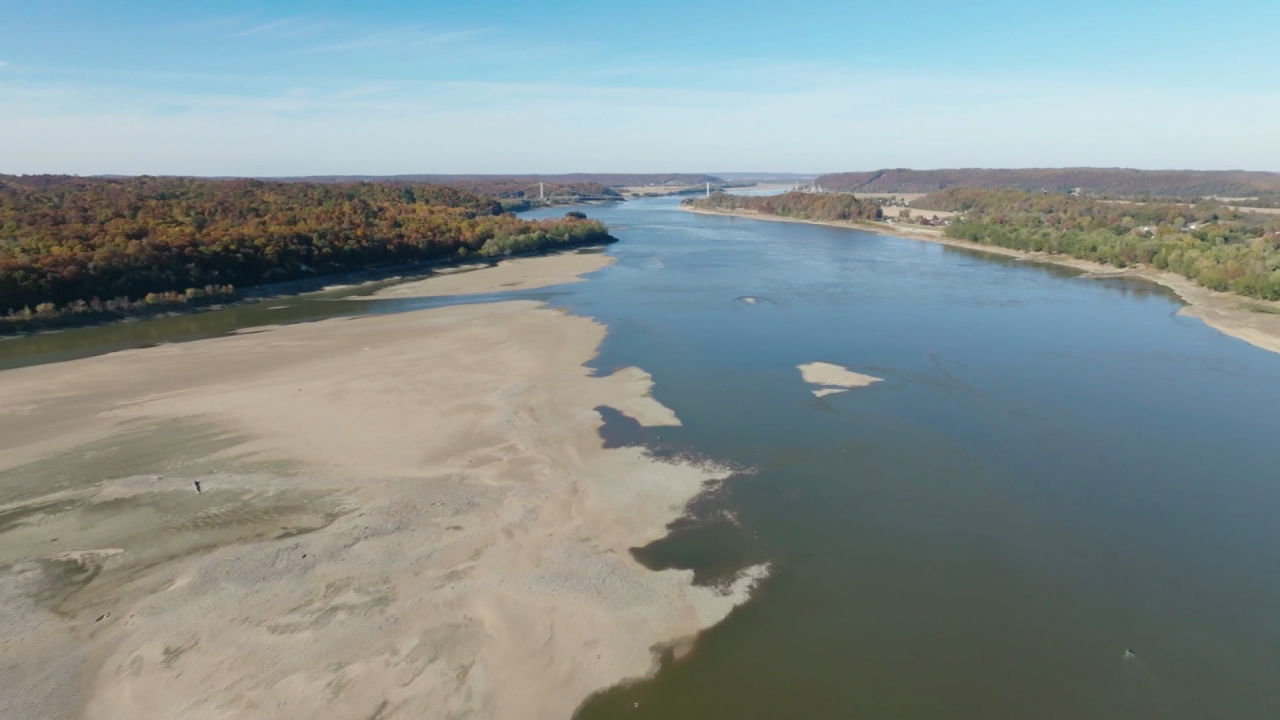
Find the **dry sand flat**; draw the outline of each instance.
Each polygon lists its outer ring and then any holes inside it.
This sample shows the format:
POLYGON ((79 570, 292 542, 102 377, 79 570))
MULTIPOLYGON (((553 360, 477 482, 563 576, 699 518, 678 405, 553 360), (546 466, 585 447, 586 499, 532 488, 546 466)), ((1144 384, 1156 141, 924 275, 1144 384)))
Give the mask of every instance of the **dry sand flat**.
POLYGON ((521 301, 319 322, 0 373, 0 688, 0 718, 149 718, 567 718, 590 693, 652 671, 656 648, 671 646, 721 619, 742 600, 764 568, 747 570, 730 588, 696 587, 689 571, 646 571, 628 551, 661 537, 692 497, 722 473, 712 468, 658 463, 636 448, 602 449, 597 406, 611 406, 647 425, 678 423, 673 413, 649 397, 650 378, 636 367, 598 378, 585 366, 606 332, 600 324, 521 301))
POLYGON ((882 378, 856 373, 838 365, 822 362, 814 362, 798 366, 804 382, 824 386, 813 391, 814 395, 820 398, 828 395, 847 391, 854 388, 863 387, 882 381, 882 378))
POLYGON ((492 266, 460 267, 438 273, 424 279, 414 280, 384 288, 368 297, 379 298, 406 298, 488 293, 539 288, 582 280, 578 276, 599 270, 611 264, 615 258, 602 252, 565 252, 556 254, 505 259, 492 266))

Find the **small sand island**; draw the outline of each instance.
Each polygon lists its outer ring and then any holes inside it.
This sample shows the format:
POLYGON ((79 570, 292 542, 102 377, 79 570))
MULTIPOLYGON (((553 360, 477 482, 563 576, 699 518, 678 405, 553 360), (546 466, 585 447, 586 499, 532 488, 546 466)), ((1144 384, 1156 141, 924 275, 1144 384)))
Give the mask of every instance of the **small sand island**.
POLYGON ((832 394, 844 392, 854 388, 863 387, 882 381, 883 379, 850 371, 842 366, 823 362, 814 362, 797 366, 800 371, 804 382, 824 386, 818 389, 813 390, 813 394, 820 398, 832 394))

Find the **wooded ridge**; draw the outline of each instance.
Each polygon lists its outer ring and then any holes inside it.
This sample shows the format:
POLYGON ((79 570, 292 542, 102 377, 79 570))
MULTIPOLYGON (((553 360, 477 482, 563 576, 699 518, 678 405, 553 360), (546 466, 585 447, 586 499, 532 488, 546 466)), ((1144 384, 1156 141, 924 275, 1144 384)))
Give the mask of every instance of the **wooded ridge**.
POLYGON ((449 186, 406 183, 356 183, 332 184, 146 177, 110 179, 51 176, 0 176, 0 313, 9 310, 12 319, 109 310, 140 302, 183 302, 226 293, 232 288, 315 276, 374 265, 531 251, 547 247, 611 241, 604 224, 580 217, 530 222, 504 212, 496 199, 449 186))

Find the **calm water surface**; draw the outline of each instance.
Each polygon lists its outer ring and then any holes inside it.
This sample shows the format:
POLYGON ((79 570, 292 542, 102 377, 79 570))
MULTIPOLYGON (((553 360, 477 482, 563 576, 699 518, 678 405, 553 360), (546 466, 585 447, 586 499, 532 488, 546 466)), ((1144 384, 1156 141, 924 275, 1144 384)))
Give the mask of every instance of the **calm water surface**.
MULTIPOLYGON (((537 298, 607 323, 610 333, 593 365, 602 373, 637 364, 655 376, 655 396, 683 419, 682 428, 643 429, 606 410, 609 442, 646 445, 659 454, 703 456, 744 468, 663 540, 637 552, 648 566, 693 569, 700 582, 716 583, 752 562, 770 562, 773 571, 749 603, 704 635, 689 657, 665 661, 656 678, 610 691, 588 702, 578 719, 911 718, 946 720, 1125 718, 1280 718, 1280 358, 1177 315, 1178 301, 1156 285, 1133 281, 1083 279, 1063 270, 859 231, 686 214, 667 198, 586 209, 615 227, 617 263, 586 283, 500 296, 537 298), (795 366, 829 361, 886 381, 817 400, 795 366)), ((337 314, 395 311, 458 302, 450 299, 341 302, 319 297, 0 343, 0 367, 337 314)))

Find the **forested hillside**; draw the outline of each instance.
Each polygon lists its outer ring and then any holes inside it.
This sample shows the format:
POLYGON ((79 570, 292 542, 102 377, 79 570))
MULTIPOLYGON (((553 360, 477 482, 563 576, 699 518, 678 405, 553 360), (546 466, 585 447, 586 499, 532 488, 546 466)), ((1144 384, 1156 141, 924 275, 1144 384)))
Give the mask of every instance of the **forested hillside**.
POLYGON ((929 209, 963 212, 946 229, 947 236, 1014 249, 1062 254, 1121 267, 1139 263, 1179 273, 1209 288, 1265 299, 1280 300, 1280 216, 1234 211, 1220 204, 1116 203, 1057 194, 953 188, 920 198, 912 205, 929 209))
MULTIPOLYGON (((479 194, 494 197, 539 199, 539 182, 510 178, 489 178, 487 179, 457 180, 448 182, 449 186, 466 190, 479 194)), ((547 196, 566 197, 609 197, 622 200, 622 196, 616 191, 597 182, 585 181, 566 182, 555 183, 545 182, 544 189, 547 196)))
POLYGON ((0 312, 22 317, 117 310, 134 304, 197 301, 209 295, 225 295, 236 287, 301 278, 373 265, 479 255, 498 255, 559 245, 609 241, 607 230, 600 222, 577 218, 532 222, 502 212, 498 201, 459 188, 405 183, 383 184, 327 184, 167 178, 95 179, 52 176, 0 177, 0 312))
POLYGON ((717 193, 705 198, 686 200, 684 204, 694 208, 730 211, 748 211, 781 216, 819 221, 841 221, 876 220, 882 217, 881 209, 877 204, 857 199, 851 194, 843 193, 827 194, 791 192, 786 194, 766 196, 752 196, 717 193))
POLYGON ((1195 200, 1208 197, 1255 198, 1280 204, 1280 173, 1237 171, 1151 171, 1115 168, 1064 168, 1060 169, 953 169, 931 170, 889 169, 867 172, 837 173, 819 177, 816 182, 825 189, 869 193, 928 193, 952 187, 968 187, 1069 193, 1079 188, 1081 194, 1112 198, 1158 197, 1195 200))
POLYGON ((668 184, 679 185, 694 185, 708 182, 719 183, 723 180, 717 176, 695 173, 569 173, 548 175, 528 174, 498 175, 470 174, 418 174, 387 176, 315 176, 267 178, 272 181, 289 182, 335 183, 364 182, 405 182, 443 184, 462 186, 471 183, 513 182, 525 186, 541 181, 558 185, 594 184, 610 188, 619 187, 668 184))

